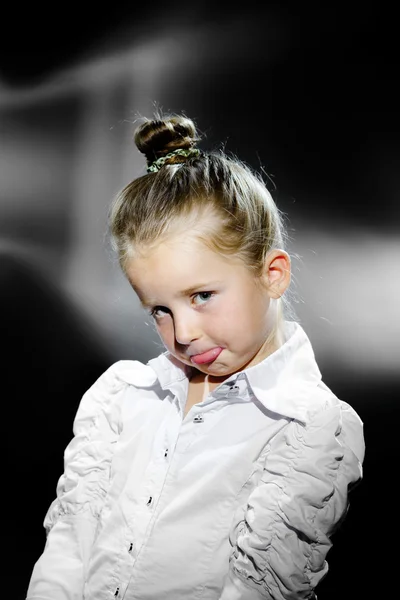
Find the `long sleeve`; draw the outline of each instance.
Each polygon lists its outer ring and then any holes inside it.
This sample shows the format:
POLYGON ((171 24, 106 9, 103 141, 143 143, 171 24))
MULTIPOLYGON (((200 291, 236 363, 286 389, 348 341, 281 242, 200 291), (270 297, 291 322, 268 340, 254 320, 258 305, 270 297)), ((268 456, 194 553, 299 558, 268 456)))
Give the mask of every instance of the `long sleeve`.
POLYGON ((348 493, 352 486, 362 478, 362 465, 365 451, 362 421, 351 407, 343 402, 338 402, 319 411, 307 425, 294 421, 287 426, 285 434, 272 441, 260 481, 242 508, 242 519, 232 527, 230 539, 233 549, 230 559, 229 570, 219 600, 294 600, 315 598, 315 588, 327 572, 328 566, 325 557, 332 544, 331 535, 346 515, 348 507, 348 493))
POLYGON ((83 600, 85 576, 91 548, 95 536, 98 519, 109 485, 111 461, 114 447, 119 435, 118 426, 121 401, 126 385, 118 376, 116 366, 112 365, 93 385, 82 397, 73 425, 74 437, 65 450, 64 459, 64 472, 57 483, 57 496, 51 505, 44 519, 44 524, 47 534, 46 544, 43 553, 34 566, 27 593, 27 600, 83 600))

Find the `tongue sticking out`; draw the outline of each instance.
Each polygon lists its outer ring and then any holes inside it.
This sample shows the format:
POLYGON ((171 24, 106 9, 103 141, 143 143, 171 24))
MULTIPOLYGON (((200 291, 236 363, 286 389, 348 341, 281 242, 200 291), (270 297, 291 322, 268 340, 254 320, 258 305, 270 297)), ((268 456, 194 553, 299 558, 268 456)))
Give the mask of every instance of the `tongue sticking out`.
POLYGON ((218 347, 216 347, 204 353, 196 355, 191 356, 191 361, 196 364, 202 364, 209 363, 216 359, 222 351, 222 348, 218 347))

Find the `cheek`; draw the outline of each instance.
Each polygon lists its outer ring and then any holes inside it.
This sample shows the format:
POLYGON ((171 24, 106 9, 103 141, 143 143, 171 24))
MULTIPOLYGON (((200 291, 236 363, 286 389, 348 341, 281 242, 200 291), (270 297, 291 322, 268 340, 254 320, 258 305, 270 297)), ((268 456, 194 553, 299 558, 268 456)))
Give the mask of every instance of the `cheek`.
POLYGON ((156 323, 157 332, 162 339, 166 345, 173 346, 174 344, 174 332, 172 319, 168 315, 156 323))
POLYGON ((263 329, 267 318, 269 303, 265 296, 255 293, 252 295, 246 295, 238 298, 230 304, 227 310, 224 314, 224 321, 234 327, 237 332, 241 332, 251 331, 254 335, 254 329, 263 329))
POLYGON ((248 303, 246 298, 238 296, 232 301, 227 304, 221 312, 220 318, 224 324, 241 328, 243 323, 253 318, 254 306, 248 303))
POLYGON ((243 308, 240 301, 235 301, 224 304, 219 310, 207 315, 206 323, 208 332, 217 334, 223 337, 225 336, 230 337, 234 335, 242 336, 242 329, 246 329, 246 325, 243 313, 243 308))

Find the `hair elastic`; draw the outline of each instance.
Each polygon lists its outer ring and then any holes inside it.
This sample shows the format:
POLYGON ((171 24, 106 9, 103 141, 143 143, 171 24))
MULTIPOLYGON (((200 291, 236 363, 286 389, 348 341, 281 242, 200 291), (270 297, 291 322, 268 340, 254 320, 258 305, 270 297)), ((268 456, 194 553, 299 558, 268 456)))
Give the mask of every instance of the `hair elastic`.
POLYGON ((187 158, 193 156, 200 155, 200 150, 196 148, 186 149, 179 148, 165 155, 160 157, 150 164, 147 168, 147 173, 153 172, 157 172, 164 164, 166 160, 172 157, 177 156, 183 156, 187 158))

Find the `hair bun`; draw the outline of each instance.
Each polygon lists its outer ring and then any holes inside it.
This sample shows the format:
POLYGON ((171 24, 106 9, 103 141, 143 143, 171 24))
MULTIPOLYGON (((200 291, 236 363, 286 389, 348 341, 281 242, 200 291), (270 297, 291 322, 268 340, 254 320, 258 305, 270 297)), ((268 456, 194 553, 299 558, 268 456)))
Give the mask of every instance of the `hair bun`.
MULTIPOLYGON (((181 115, 168 115, 153 120, 147 119, 136 128, 134 135, 134 140, 138 150, 146 156, 147 162, 149 164, 161 157, 177 149, 192 149, 200 139, 198 135, 194 122, 188 117, 181 115)), ((171 159, 171 163, 176 162, 182 162, 182 156, 179 155, 171 159)))

